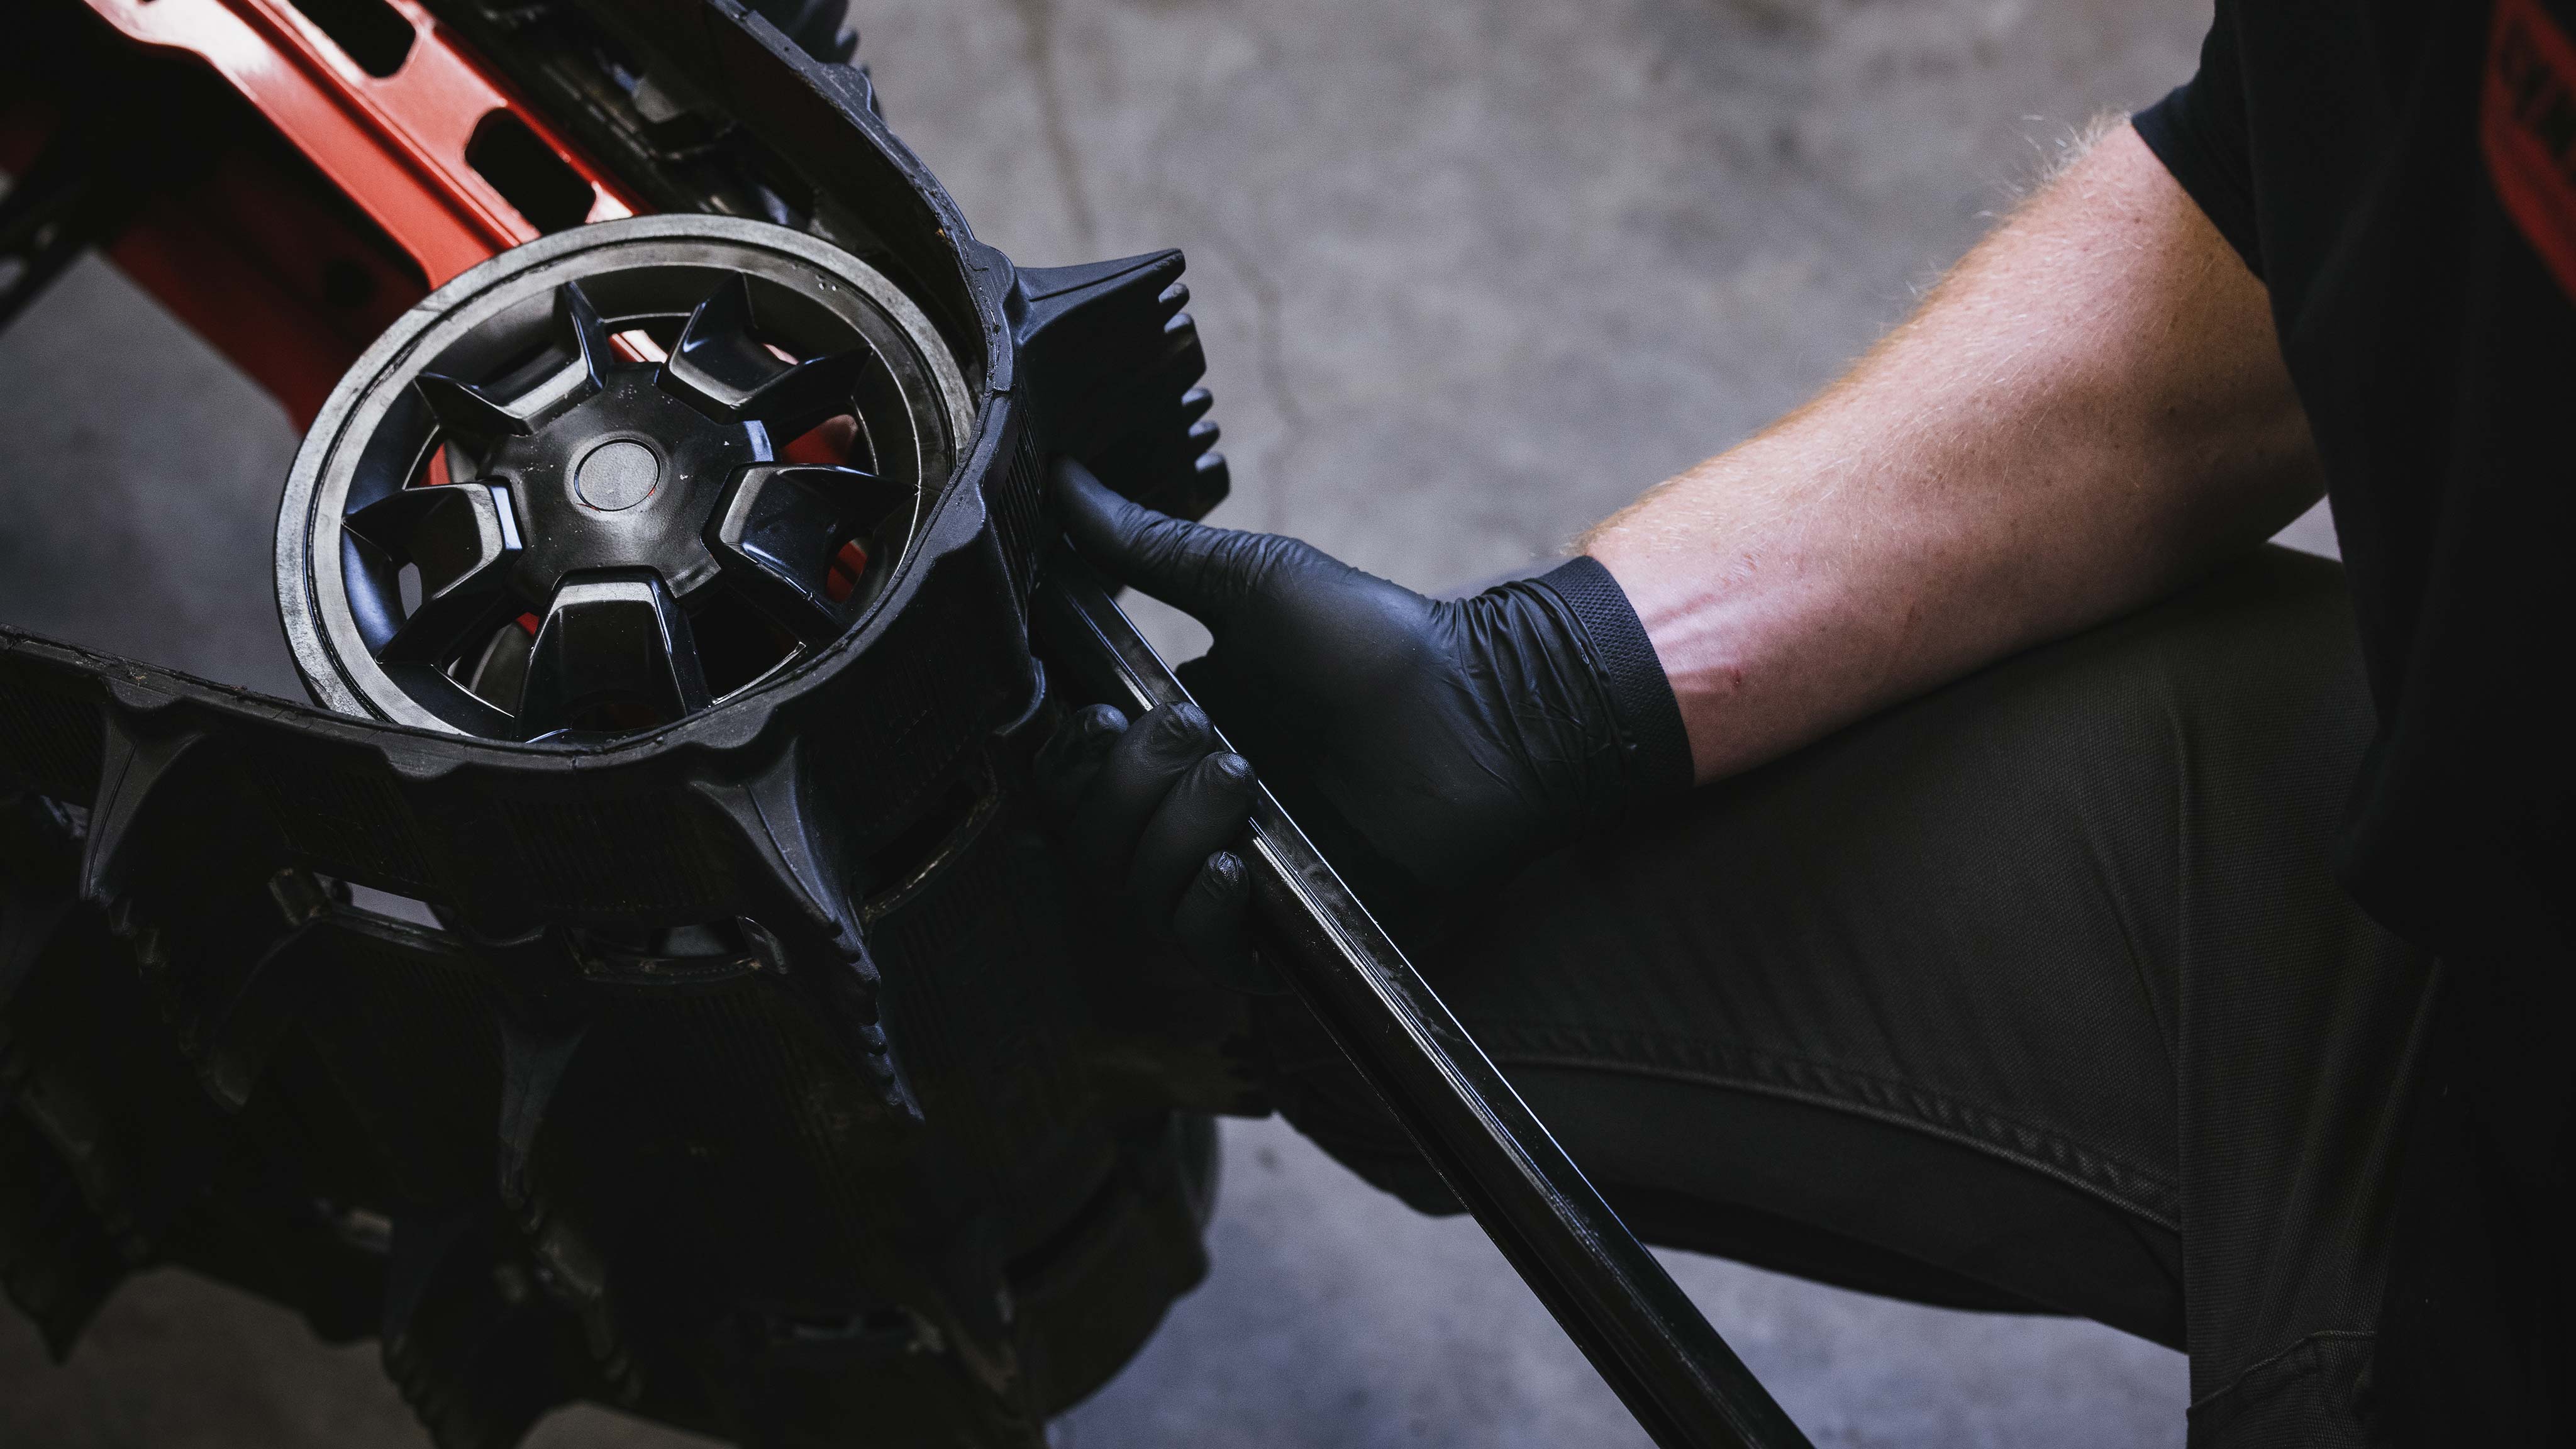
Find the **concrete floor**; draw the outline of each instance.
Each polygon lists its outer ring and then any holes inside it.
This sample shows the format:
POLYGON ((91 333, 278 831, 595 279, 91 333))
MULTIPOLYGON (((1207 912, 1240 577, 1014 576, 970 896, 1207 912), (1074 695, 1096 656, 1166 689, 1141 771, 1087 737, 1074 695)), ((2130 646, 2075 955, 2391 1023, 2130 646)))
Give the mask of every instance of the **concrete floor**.
MULTIPOLYGON (((1884 329, 2089 113, 2143 104, 2189 74, 2209 0, 1189 0, 859 0, 854 9, 892 121, 948 183, 987 238, 1032 264, 1183 246, 1239 490, 1217 521, 1296 532, 1369 568, 1423 588, 1448 588, 1543 561, 1587 521, 1797 402, 1884 329)), ((1421 1219, 1358 1183, 1278 1123, 1230 1124, 1213 1274, 1124 1375, 1061 1426, 1069 1446, 1627 1445, 1644 1441, 1471 1224, 1421 1219)), ((0 342, 0 619, 284 693, 294 689, 268 599, 267 552, 273 498, 295 441, 280 412, 100 264, 72 273, 0 342)), ((1868 1299, 1699 1258, 1672 1269, 1821 1445, 2180 1445, 2185 1377, 2178 1356, 2089 1324, 1946 1313, 1868 1299)), ((63 1369, 48 1368, 28 1328, 0 1313, 0 1444, 66 1449, 413 1445, 422 1441, 365 1348, 323 1349, 284 1313, 172 1272, 136 1280, 63 1369)), ((555 1449, 696 1443, 592 1409, 551 1419, 532 1442, 555 1449)), ((1183 654, 1194 628, 1164 612, 1150 626, 1183 654)), ((2330 552, 2332 532, 2313 516, 2293 536, 2330 552)))

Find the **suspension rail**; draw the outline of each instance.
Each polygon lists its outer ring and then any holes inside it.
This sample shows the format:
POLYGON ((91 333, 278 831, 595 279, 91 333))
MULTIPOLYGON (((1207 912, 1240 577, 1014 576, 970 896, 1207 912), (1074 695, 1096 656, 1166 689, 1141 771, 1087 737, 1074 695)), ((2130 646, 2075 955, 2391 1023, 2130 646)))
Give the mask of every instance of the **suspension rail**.
MULTIPOLYGON (((1249 859, 1257 904, 1290 985, 1370 1083, 1442 1177, 1658 1445, 1668 1449, 1804 1449, 1809 1442, 1645 1247, 1634 1237, 1450 1011, 1264 786, 1252 805, 1249 859)), ((1093 693, 1138 712, 1189 702, 1187 691, 1086 565, 1060 547, 1049 558, 1033 621, 1043 645, 1093 693)))

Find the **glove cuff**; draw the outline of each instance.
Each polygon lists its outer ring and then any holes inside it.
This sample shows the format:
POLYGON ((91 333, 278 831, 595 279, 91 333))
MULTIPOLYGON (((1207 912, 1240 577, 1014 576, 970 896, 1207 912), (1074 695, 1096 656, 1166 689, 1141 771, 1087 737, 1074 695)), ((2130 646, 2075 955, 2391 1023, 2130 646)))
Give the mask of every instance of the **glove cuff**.
POLYGON ((1694 778, 1691 750, 1678 703, 1653 645, 1626 594, 1604 565, 1588 555, 1579 555, 1531 582, 1558 596, 1578 625, 1613 713, 1633 797, 1642 803, 1679 795, 1689 790, 1694 778))

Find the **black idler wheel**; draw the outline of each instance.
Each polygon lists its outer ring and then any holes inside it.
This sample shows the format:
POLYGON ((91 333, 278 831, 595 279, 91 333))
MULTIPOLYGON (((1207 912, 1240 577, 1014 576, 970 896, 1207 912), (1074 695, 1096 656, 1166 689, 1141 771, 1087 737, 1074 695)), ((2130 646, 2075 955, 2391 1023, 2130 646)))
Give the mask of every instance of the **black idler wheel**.
POLYGON ((521 246, 444 284, 373 346, 336 391, 297 457, 281 508, 278 557, 280 611, 306 683, 325 706, 395 722, 508 741, 594 741, 668 725, 776 678, 859 623, 916 528, 922 499, 953 467, 970 413, 960 372, 919 309, 878 272, 807 234, 728 217, 663 215, 579 228, 521 246))

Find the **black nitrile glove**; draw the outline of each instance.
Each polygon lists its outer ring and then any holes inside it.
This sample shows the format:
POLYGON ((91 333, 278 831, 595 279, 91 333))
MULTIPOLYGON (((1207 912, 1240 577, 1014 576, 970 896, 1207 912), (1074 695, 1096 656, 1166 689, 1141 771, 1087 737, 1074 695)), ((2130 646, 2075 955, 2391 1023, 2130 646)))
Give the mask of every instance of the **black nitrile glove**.
POLYGON ((1409 886, 1438 900, 1489 882, 1582 834, 1681 795, 1691 784, 1690 751, 1670 685, 1625 595, 1597 561, 1578 557, 1541 578, 1503 584, 1463 601, 1439 601, 1352 568, 1291 537, 1215 529, 1170 518, 1117 496, 1076 463, 1059 461, 1052 482, 1063 525, 1082 555, 1109 575, 1198 617, 1215 636, 1209 653, 1181 669, 1182 678, 1356 884, 1409 886), (1353 871, 1355 845, 1377 858, 1353 871), (1313 820, 1318 804, 1339 820, 1313 820))
POLYGON ((1157 709, 1133 726, 1115 707, 1096 703, 1072 714, 1040 748, 1032 778, 1060 826, 1083 895, 1081 908, 1141 932, 1151 943, 1176 945, 1219 982, 1242 989, 1268 989, 1268 975, 1253 963, 1241 930, 1250 895, 1244 863, 1229 847, 1243 832, 1255 781, 1251 765, 1239 755, 1220 751, 1209 719, 1194 706, 1157 709))

